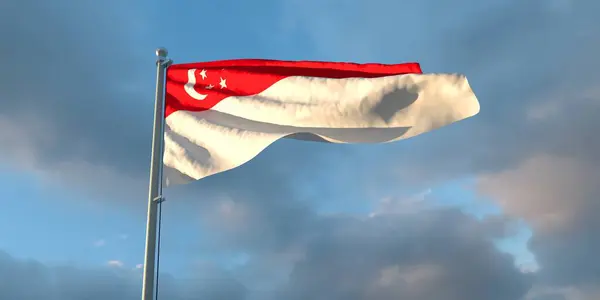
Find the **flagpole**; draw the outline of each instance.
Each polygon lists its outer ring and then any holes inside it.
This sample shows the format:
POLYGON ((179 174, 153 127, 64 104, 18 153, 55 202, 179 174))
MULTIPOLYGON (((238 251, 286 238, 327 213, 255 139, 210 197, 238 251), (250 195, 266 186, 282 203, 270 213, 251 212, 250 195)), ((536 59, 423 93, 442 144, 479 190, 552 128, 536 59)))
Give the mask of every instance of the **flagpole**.
POLYGON ((158 205, 163 201, 162 192, 162 166, 164 130, 164 91, 165 71, 172 61, 167 58, 168 52, 165 48, 158 48, 156 51, 157 60, 156 61, 157 70, 155 102, 152 146, 148 203, 145 252, 142 291, 142 300, 154 300, 156 272, 156 251, 158 222, 158 205))

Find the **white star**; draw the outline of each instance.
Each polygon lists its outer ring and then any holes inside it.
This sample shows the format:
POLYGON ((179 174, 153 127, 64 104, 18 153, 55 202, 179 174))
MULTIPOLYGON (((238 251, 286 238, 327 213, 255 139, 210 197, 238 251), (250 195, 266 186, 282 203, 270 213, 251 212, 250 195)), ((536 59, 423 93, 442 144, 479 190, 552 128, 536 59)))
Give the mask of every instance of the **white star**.
POLYGON ((211 84, 210 84, 205 88, 208 89, 212 89, 214 86, 211 84))
POLYGON ((220 83, 219 83, 221 88, 224 89, 222 88, 227 88, 226 81, 226 79, 220 78, 220 83))
POLYGON ((203 80, 206 79, 207 75, 206 74, 206 70, 203 69, 200 73, 200 77, 201 76, 203 80))

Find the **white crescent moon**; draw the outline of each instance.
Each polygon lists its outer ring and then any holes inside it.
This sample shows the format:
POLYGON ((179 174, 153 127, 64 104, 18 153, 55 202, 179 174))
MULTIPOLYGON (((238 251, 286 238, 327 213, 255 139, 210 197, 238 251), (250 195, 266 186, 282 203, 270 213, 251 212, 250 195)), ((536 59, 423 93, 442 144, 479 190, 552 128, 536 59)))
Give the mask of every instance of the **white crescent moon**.
POLYGON ((184 88, 187 94, 191 97, 197 100, 203 100, 208 96, 205 94, 201 94, 197 92, 194 88, 194 87, 196 83, 196 78, 195 73, 196 69, 189 69, 187 74, 188 76, 188 80, 186 84, 185 83, 184 88))

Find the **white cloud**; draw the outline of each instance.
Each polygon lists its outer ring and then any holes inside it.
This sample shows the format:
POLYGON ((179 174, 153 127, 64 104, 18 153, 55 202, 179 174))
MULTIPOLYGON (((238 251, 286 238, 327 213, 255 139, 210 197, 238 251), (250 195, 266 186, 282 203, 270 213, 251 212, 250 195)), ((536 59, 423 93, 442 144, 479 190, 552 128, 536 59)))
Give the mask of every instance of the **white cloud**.
POLYGON ((376 205, 373 211, 369 215, 369 217, 373 217, 384 214, 405 214, 418 213, 424 209, 431 208, 431 203, 425 202, 425 201, 432 193, 432 189, 427 189, 412 196, 406 197, 386 197, 380 200, 376 205))
POLYGON ((122 261, 116 260, 109 260, 107 263, 109 266, 114 267, 120 268, 124 266, 124 263, 122 261))

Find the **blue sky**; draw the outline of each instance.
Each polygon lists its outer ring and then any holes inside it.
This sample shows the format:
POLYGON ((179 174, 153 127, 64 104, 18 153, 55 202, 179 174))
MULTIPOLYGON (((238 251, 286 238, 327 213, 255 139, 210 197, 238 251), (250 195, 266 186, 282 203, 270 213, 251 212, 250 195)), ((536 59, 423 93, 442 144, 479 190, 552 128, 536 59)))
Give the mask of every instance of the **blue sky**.
MULTIPOLYGON (((146 200, 154 86, 154 48, 164 45, 175 63, 237 58, 256 58, 396 63, 408 61, 420 61, 425 72, 458 72, 466 74, 482 105, 480 116, 407 141, 381 145, 335 145, 285 140, 276 143, 249 163, 237 169, 165 191, 161 269, 167 276, 162 286, 179 286, 172 299, 180 299, 184 290, 196 295, 224 295, 221 299, 314 298, 316 294, 331 299, 558 299, 591 299, 600 293, 598 266, 592 253, 600 247, 600 240, 594 237, 597 215, 598 144, 594 138, 600 114, 598 110, 598 22, 593 13, 599 6, 593 1, 517 1, 431 0, 415 2, 342 0, 176 1, 166 3, 134 1, 78 2, 8 1, 0 14, 0 26, 10 42, 0 47, 0 56, 10 58, 11 76, 1 75, 0 101, 7 110, 0 111, 0 177, 3 198, 0 214, 0 254, 5 251, 16 268, 23 268, 28 260, 37 261, 51 273, 61 277, 60 265, 83 270, 111 270, 118 273, 114 279, 132 289, 114 290, 113 299, 137 298, 140 270, 135 267, 143 261, 146 200), (422 270, 438 276, 412 284, 403 270, 422 270), (397 287, 376 287, 383 274, 392 274, 397 287), (245 287, 212 285, 215 278, 224 278, 245 287), (323 275, 329 286, 310 279, 323 275)), ((98 288, 66 279, 66 286, 81 286, 80 295, 98 295, 98 288)), ((27 289, 14 285, 9 292, 24 299, 27 289)), ((59 300, 64 294, 39 288, 59 300)))

